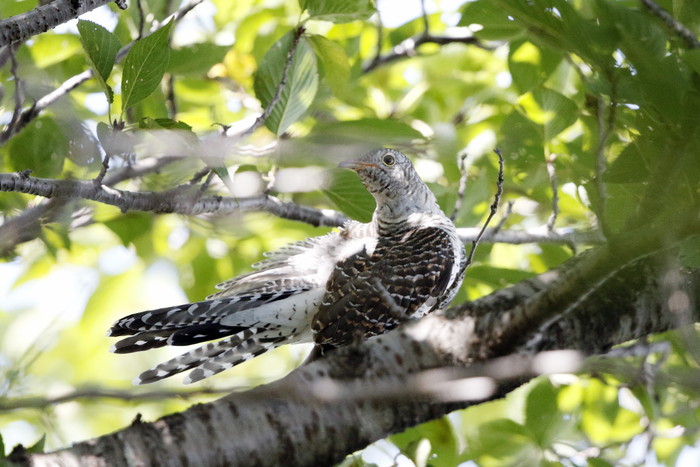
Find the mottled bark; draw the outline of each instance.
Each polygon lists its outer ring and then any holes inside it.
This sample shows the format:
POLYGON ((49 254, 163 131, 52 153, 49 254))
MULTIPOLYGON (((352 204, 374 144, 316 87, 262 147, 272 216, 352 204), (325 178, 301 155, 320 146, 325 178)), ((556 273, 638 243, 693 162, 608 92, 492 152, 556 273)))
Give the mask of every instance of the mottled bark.
POLYGON ((495 391, 487 395, 463 393, 460 397, 471 402, 449 403, 416 390, 416 375, 434 368, 468 369, 475 361, 516 353, 530 354, 556 348, 577 349, 589 355, 604 352, 613 345, 654 332, 660 332, 700 318, 700 271, 670 268, 668 259, 674 256, 667 251, 652 253, 646 250, 658 241, 625 242, 630 252, 601 247, 571 261, 559 268, 477 300, 430 316, 414 324, 355 346, 338 350, 325 358, 301 367, 282 380, 249 391, 234 394, 149 423, 138 422, 118 432, 78 444, 56 452, 14 458, 30 465, 192 465, 327 465, 376 440, 482 399, 501 396, 523 381, 523 374, 495 380, 495 391), (674 292, 682 292, 688 300, 687 314, 680 320, 677 311, 669 311, 668 271, 675 277, 674 292), (530 305, 537 302, 544 306, 541 317, 530 305), (388 388, 405 387, 407 392, 384 391, 388 388), (602 263, 611 266, 599 276, 602 263), (551 306, 562 306, 553 312, 551 306))
MULTIPOLYGON (((49 3, 38 7, 32 10, 0 21, 0 47, 25 40, 32 36, 49 30, 100 6, 110 3, 115 0, 54 0, 49 3)), ((116 0, 117 4, 122 8, 126 7, 125 0, 116 0)))

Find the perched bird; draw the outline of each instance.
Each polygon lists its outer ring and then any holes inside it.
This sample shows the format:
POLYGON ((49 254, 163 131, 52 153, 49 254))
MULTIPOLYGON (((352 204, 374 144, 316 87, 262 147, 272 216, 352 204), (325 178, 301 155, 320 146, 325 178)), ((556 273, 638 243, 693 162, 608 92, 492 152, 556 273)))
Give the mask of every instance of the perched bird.
POLYGON ((117 353, 135 352, 167 345, 180 346, 215 340, 147 370, 135 379, 134 384, 150 383, 193 368, 183 382, 191 383, 213 375, 279 346, 292 343, 313 342, 325 351, 386 332, 403 322, 421 317, 433 310, 446 306, 454 297, 463 279, 466 262, 465 250, 452 222, 440 209, 433 194, 418 176, 408 158, 395 149, 377 149, 358 159, 343 162, 338 166, 354 170, 376 201, 376 208, 370 223, 350 221, 339 231, 293 243, 266 255, 266 259, 254 265, 255 270, 219 284, 220 291, 200 302, 136 313, 118 320, 109 331, 110 336, 129 336, 116 343, 112 350, 117 353))

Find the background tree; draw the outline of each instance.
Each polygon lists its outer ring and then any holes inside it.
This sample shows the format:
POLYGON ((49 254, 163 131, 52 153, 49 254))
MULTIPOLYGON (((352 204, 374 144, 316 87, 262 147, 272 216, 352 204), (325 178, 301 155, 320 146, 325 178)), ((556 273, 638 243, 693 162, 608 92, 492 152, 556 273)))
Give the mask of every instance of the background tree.
POLYGON ((0 266, 0 431, 8 451, 18 442, 49 450, 120 429, 116 434, 44 455, 15 448, 10 460, 126 463, 132 455, 146 463, 331 464, 379 439, 389 437, 345 459, 344 464, 610 465, 697 462, 700 424, 700 349, 697 332, 700 252, 699 186, 700 6, 688 1, 480 0, 445 4, 392 2, 362 0, 138 2, 105 6, 79 23, 62 23, 105 2, 52 2, 32 12, 35 2, 2 0, 0 26, 2 97, 0 250, 7 261, 0 266), (337 162, 379 145, 392 145, 409 153, 446 212, 452 212, 465 242, 472 243, 492 201, 499 165, 491 150, 499 146, 505 158, 503 208, 481 244, 454 307, 403 329, 338 352, 283 376, 303 361, 305 348, 281 348, 187 390, 176 379, 145 388, 132 388, 129 380, 173 350, 123 356, 110 355, 104 332, 116 318, 131 312, 203 298, 222 280, 245 271, 268 250, 342 224, 347 216, 367 221, 374 205, 355 177, 333 169, 337 162))

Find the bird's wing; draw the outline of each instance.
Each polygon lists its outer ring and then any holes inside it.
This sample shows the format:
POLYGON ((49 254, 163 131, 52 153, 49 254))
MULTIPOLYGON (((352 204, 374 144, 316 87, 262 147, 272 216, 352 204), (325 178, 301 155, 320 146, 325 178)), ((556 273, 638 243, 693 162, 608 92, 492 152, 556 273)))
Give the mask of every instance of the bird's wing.
POLYGON ((384 333, 406 320, 423 316, 437 304, 440 298, 455 281, 456 274, 453 270, 457 261, 453 239, 447 231, 437 227, 415 228, 390 237, 382 237, 371 254, 365 251, 353 255, 337 264, 327 284, 327 292, 312 323, 315 343, 334 346, 346 345, 356 340, 384 333))

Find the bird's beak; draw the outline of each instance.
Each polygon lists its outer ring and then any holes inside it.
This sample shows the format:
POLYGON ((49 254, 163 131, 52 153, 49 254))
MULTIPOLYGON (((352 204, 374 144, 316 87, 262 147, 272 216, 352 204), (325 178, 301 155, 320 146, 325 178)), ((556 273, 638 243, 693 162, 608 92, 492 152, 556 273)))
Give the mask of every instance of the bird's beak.
POLYGON ((337 165, 338 167, 351 169, 356 171, 364 168, 371 167, 377 168, 379 167, 375 164, 354 160, 346 160, 337 165))

